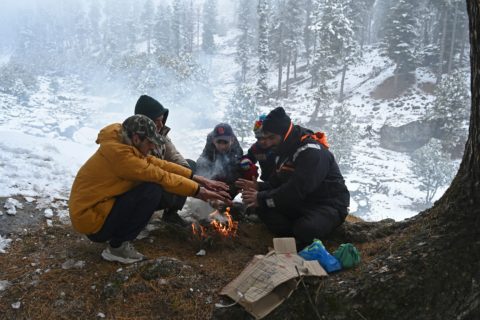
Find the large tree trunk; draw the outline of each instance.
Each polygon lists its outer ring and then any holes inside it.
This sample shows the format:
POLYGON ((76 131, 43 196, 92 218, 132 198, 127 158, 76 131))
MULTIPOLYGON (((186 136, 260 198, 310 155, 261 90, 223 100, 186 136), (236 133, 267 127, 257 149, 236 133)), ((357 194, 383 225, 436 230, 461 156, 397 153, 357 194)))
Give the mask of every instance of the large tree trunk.
POLYGON ((386 222, 345 224, 337 235, 337 240, 353 242, 362 247, 363 261, 357 269, 333 274, 326 278, 313 281, 305 279, 292 296, 270 315, 267 319, 418 319, 455 319, 474 320, 480 318, 480 78, 480 46, 478 37, 480 33, 480 3, 476 0, 467 0, 470 21, 472 105, 469 134, 460 168, 450 187, 431 209, 422 212, 411 219, 400 222, 386 222))

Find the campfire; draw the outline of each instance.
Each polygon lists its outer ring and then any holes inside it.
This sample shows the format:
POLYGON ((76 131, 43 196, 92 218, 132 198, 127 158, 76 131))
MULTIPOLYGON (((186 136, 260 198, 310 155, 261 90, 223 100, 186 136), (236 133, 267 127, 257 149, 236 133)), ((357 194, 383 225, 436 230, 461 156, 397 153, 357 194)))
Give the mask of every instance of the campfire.
POLYGON ((228 206, 223 213, 217 210, 216 210, 209 214, 208 220, 195 223, 191 225, 193 235, 200 239, 204 239, 212 237, 218 235, 224 238, 232 238, 236 237, 238 226, 238 222, 233 220, 230 213, 230 209, 228 206))

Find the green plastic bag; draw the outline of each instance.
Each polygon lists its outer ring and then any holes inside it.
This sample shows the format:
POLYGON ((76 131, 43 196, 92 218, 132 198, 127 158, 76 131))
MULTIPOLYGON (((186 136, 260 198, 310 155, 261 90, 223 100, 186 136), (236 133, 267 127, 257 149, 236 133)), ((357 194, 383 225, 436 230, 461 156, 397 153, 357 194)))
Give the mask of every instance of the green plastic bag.
POLYGON ((351 268, 359 264, 361 260, 361 257, 359 252, 357 248, 350 243, 344 243, 346 244, 341 244, 337 250, 335 251, 333 255, 341 262, 343 268, 351 268))

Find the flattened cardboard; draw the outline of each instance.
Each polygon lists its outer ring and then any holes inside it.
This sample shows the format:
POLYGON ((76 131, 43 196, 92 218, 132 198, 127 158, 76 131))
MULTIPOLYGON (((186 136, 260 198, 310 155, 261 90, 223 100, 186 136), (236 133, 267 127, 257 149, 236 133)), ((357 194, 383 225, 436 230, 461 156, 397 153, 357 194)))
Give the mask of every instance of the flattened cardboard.
POLYGON ((306 261, 296 253, 296 247, 294 238, 275 238, 273 241, 275 249, 266 255, 256 255, 249 263, 236 279, 233 280, 223 288, 220 294, 228 296, 244 307, 246 311, 253 315, 257 319, 261 319, 272 311, 290 296, 297 287, 297 282, 296 278, 300 276, 327 276, 327 274, 317 261, 306 261))
POLYGON ((274 238, 273 241, 274 246, 274 250, 277 254, 296 253, 297 253, 296 244, 296 243, 294 238, 274 238))

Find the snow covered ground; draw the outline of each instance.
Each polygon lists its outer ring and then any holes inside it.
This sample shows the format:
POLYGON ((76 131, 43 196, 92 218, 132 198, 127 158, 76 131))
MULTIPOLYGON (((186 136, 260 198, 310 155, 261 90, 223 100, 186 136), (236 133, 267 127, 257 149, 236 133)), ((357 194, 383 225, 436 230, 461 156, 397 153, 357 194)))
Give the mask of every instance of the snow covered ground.
MULTIPOLYGON (((52 215, 67 216, 65 206, 74 177, 79 168, 97 148, 95 141, 99 129, 113 122, 120 122, 133 113, 135 97, 131 97, 126 101, 119 97, 93 96, 82 93, 84 84, 74 78, 40 78, 40 88, 27 102, 21 102, 9 94, 0 94, 0 136, 0 197, 20 195, 41 203, 61 201, 63 206, 38 205, 38 214, 46 215, 45 210, 52 207, 52 215), (112 108, 112 104, 125 106, 123 108, 112 108), (51 81, 56 81, 58 85, 53 86, 51 81)), ((353 195, 360 193, 369 197, 352 197, 352 213, 362 207, 363 219, 374 220, 389 218, 400 220, 418 213, 412 204, 420 202, 424 195, 418 189, 418 182, 410 169, 409 155, 380 148, 378 137, 359 140, 354 149, 355 157, 351 171, 345 174, 348 186, 353 195)), ((385 123, 400 125, 416 119, 426 112, 417 106, 431 103, 433 97, 416 88, 409 96, 402 97, 404 103, 402 109, 390 101, 375 101, 370 96, 370 92, 392 74, 393 70, 374 50, 365 56, 365 62, 349 69, 344 89, 348 97, 347 102, 354 106, 351 110, 360 126, 371 125, 376 131, 385 123), (375 72, 379 73, 366 81, 375 72)), ((208 116, 221 123, 224 110, 235 87, 235 77, 239 66, 234 62, 233 36, 227 35, 210 62, 209 82, 216 107, 208 116)), ((185 121, 188 117, 185 109, 171 109, 168 124, 172 128, 171 137, 184 156, 196 160, 204 145, 206 136, 213 126, 199 126, 185 121)), ((293 89, 290 98, 281 103, 296 123, 307 123, 314 107, 309 80, 293 89)), ((416 74, 418 83, 429 81, 431 76, 420 69, 416 74)), ((11 241, 0 234, 0 254, 11 241)), ((0 208, 2 214, 6 214, 5 208, 0 208)), ((333 110, 334 104, 326 112, 333 110)))

